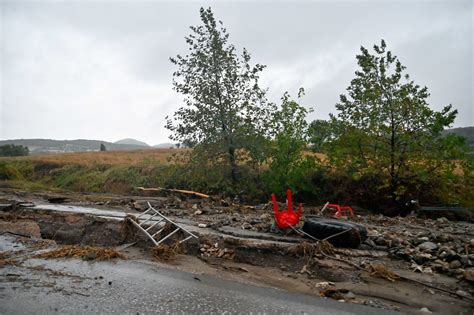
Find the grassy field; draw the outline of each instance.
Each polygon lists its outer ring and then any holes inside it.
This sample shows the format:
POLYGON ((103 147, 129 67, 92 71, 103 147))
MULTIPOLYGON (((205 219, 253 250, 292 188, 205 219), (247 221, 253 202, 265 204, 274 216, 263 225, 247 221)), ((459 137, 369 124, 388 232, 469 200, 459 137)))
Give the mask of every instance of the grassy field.
POLYGON ((0 157, 0 161, 27 161, 35 163, 52 164, 60 166, 71 165, 78 165, 88 167, 99 165, 110 166, 131 166, 142 165, 148 163, 153 163, 165 165, 169 164, 172 160, 174 156, 181 154, 189 150, 187 149, 156 149, 154 150, 115 151, 105 151, 83 152, 57 154, 25 156, 26 157, 0 157))
POLYGON ((62 189, 83 192, 107 192, 121 194, 127 194, 133 192, 137 186, 154 187, 164 185, 172 172, 174 160, 189 151, 186 149, 158 149, 154 150, 118 151, 68 153, 20 157, 6 157, 0 158, 0 180, 3 180, 3 184, 28 190, 35 189, 62 189))

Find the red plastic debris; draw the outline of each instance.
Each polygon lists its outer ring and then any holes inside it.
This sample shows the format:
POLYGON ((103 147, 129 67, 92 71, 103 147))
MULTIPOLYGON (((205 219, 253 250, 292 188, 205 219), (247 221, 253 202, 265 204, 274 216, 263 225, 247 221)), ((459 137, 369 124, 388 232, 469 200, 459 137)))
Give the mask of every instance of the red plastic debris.
POLYGON ((279 211, 277 203, 275 193, 272 194, 272 200, 273 204, 276 223, 279 228, 284 229, 297 225, 301 216, 302 204, 300 203, 298 207, 298 213, 293 212, 292 198, 291 194, 291 190, 287 190, 287 195, 288 209, 284 211, 279 211))
POLYGON ((344 206, 337 204, 327 204, 326 208, 335 209, 336 211, 334 215, 336 218, 347 216, 353 217, 354 216, 352 207, 348 206, 344 206))

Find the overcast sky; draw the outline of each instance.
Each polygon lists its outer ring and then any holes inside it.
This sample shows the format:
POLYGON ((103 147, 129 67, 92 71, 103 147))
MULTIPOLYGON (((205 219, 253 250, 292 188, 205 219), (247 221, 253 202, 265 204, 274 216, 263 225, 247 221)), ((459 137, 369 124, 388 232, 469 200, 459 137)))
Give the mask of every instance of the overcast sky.
POLYGON ((171 83, 174 67, 169 61, 169 57, 188 50, 183 37, 190 33, 189 26, 199 24, 199 6, 211 6, 217 18, 223 21, 230 34, 230 40, 239 49, 246 48, 251 52, 253 61, 267 65, 261 85, 269 88, 269 99, 276 103, 286 89, 294 96, 301 85, 306 89, 303 105, 316 109, 309 119, 326 118, 354 76, 357 67, 355 57, 361 46, 370 47, 384 37, 390 50, 398 56, 415 82, 429 87, 431 108, 438 110, 451 103, 459 112, 455 127, 474 125, 473 62, 473 2, 451 0, 443 2, 419 1, 318 1, 283 2, 279 1, 188 2, 136 1, 85 1, 67 2, 37 1, 33 2, 1 0, 0 28, 0 139, 31 138, 120 140, 129 136, 152 145, 168 141, 168 132, 164 127, 166 115, 170 115, 182 105, 182 96, 173 92, 171 83))

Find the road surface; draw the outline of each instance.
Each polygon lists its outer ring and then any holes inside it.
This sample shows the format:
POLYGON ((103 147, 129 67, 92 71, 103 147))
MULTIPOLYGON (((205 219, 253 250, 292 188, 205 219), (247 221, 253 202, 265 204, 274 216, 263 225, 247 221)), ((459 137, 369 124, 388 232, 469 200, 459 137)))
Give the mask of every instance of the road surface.
POLYGON ((283 313, 300 314, 399 314, 394 312, 372 307, 350 304, 299 294, 295 294, 269 288, 263 288, 236 282, 163 268, 146 261, 120 260, 113 262, 88 262, 76 259, 52 259, 48 260, 30 259, 20 266, 8 266, 0 269, 0 314, 98 314, 149 314, 153 313, 218 314, 240 313, 247 314, 279 314, 283 313))

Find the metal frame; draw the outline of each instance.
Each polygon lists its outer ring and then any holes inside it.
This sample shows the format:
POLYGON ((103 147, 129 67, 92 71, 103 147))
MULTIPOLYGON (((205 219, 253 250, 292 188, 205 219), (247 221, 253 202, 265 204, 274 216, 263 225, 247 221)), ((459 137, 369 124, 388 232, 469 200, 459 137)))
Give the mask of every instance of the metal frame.
POLYGON ((189 235, 178 243, 180 244, 192 238, 198 239, 198 237, 188 230, 180 226, 179 225, 160 213, 159 211, 152 207, 148 201, 148 209, 143 212, 136 217, 137 222, 130 218, 126 218, 132 223, 140 230, 157 246, 176 233, 180 230, 184 231, 184 232, 189 235), (154 227, 162 222, 166 222, 172 224, 172 226, 177 227, 173 231, 163 236, 159 235, 164 231, 165 225, 163 227, 153 234, 150 234, 149 231, 154 227), (150 211, 149 217, 144 220, 145 221, 140 222, 140 218, 149 213, 150 211), (153 222, 152 224, 146 227, 144 225, 149 222, 153 222), (157 236, 161 236, 161 239, 154 238, 157 236), (153 219, 159 217, 158 221, 153 219))

